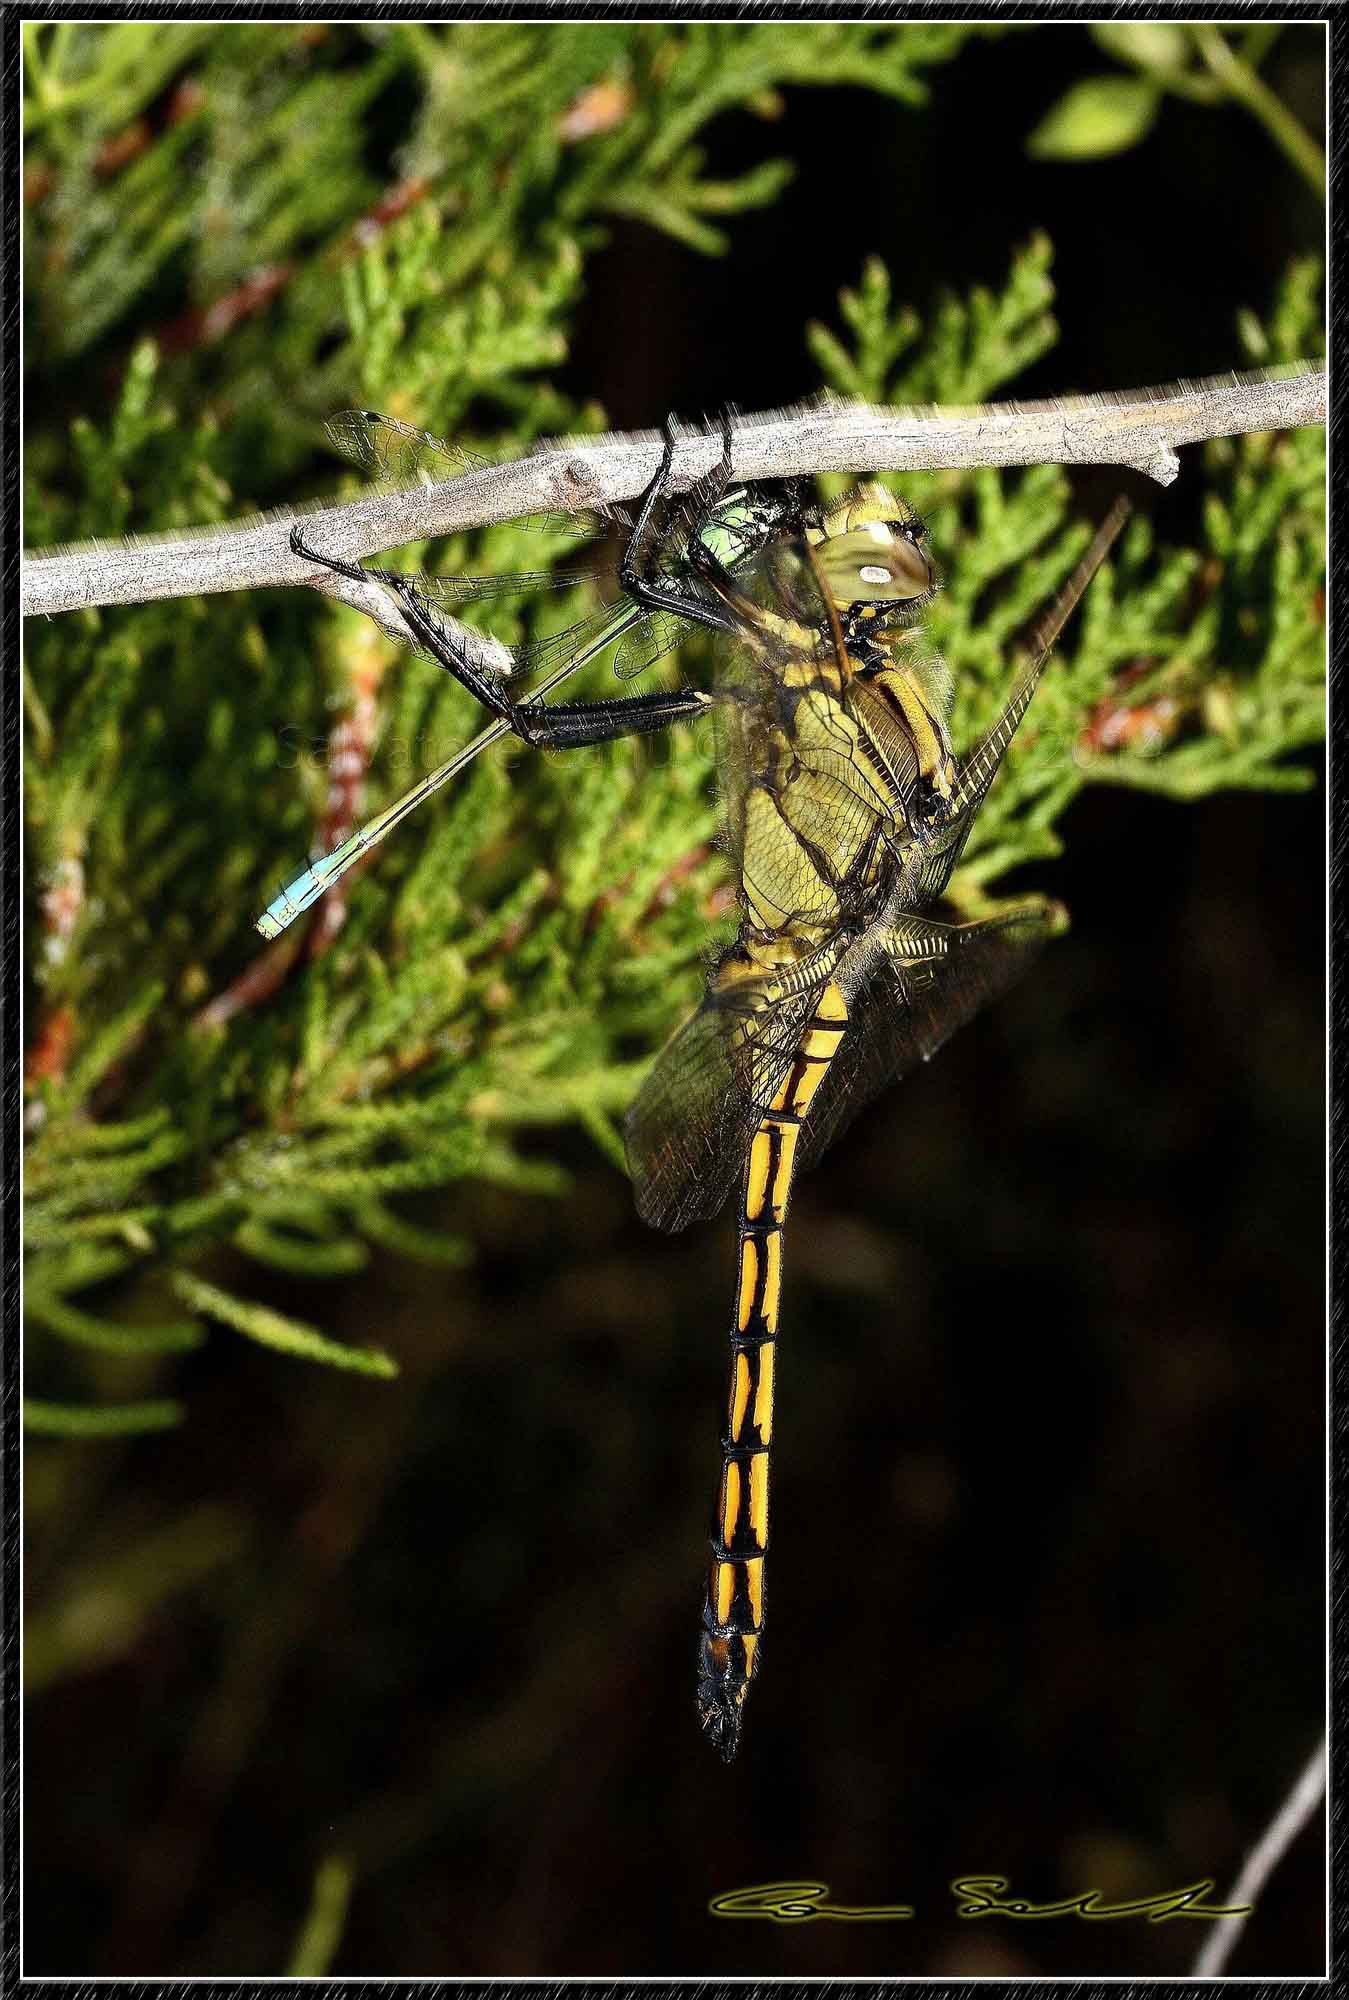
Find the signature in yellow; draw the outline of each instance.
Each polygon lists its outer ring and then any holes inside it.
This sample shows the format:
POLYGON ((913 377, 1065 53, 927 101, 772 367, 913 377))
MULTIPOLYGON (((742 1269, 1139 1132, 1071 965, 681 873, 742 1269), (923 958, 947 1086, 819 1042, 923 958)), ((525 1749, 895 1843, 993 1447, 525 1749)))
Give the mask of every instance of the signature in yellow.
POLYGON ((1219 1918, 1247 1914, 1251 1906, 1227 1908, 1205 1904, 1202 1899, 1215 1888, 1211 1877, 1171 1891, 1116 1904, 1106 1904, 1097 1889, 1053 1903, 1035 1904, 1023 1898, 1007 1898, 1008 1880, 1000 1876, 958 1878, 950 1887, 957 1900, 956 1914, 964 1918, 991 1916, 1038 1919, 1075 1915, 1092 1921, 1144 1916, 1152 1923, 1175 1917, 1219 1918))
MULTIPOLYGON (((1251 1905, 1228 1908, 1206 1904, 1203 1899, 1215 1888, 1211 1878, 1148 1897, 1112 1904, 1105 1902, 1100 1891, 1093 1890, 1055 1902, 1039 1904, 1007 1895, 1008 1879, 1000 1876, 959 1877, 950 1885, 958 1916, 967 1919, 996 1916, 1018 1919, 1040 1919, 1074 1916, 1089 1920, 1110 1920, 1141 1916, 1155 1923, 1179 1916, 1210 1919, 1246 1915, 1251 1905)), ((916 1916, 910 1905, 846 1906, 830 1902, 827 1883, 786 1881, 752 1886, 716 1896, 708 1905, 710 1914, 723 1918, 762 1919, 788 1924, 826 1919, 846 1922, 905 1920, 916 1916)))
POLYGON ((716 1897, 708 1905, 710 1913, 718 1917, 761 1918, 780 1923, 798 1923, 824 1919, 859 1921, 910 1919, 915 1915, 914 1908, 906 1905, 850 1907, 828 1903, 829 1885, 816 1882, 778 1882, 745 1888, 716 1897))

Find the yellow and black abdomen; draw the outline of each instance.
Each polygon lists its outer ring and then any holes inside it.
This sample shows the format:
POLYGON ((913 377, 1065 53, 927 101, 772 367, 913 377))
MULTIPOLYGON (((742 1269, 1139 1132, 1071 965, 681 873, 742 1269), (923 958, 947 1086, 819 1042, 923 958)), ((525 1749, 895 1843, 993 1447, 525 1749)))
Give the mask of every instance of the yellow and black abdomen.
POLYGON ((764 1569, 768 1545, 769 1480, 783 1232, 801 1123, 847 1032, 848 1010, 840 987, 832 980, 823 991, 780 1086, 754 1134, 746 1163, 740 1222, 738 1279, 732 1328, 730 1383, 720 1485, 711 1538, 711 1558, 700 1648, 698 1699, 703 1728, 728 1762, 736 1751, 747 1689, 757 1670, 764 1618, 764 1569))

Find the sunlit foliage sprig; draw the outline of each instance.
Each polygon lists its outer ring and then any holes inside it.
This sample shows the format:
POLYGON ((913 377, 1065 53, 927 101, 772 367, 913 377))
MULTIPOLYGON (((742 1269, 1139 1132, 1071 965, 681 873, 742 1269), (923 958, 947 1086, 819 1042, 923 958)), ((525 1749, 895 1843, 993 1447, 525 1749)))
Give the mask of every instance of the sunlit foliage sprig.
MULTIPOLYGON (((1204 534, 1197 548, 1157 547, 1144 506, 1059 646, 1025 728, 979 818, 952 889, 953 899, 974 908, 995 879, 1023 863, 1060 852, 1054 823, 1084 784, 1128 784, 1191 800, 1228 786, 1297 790, 1313 782, 1313 772, 1293 754, 1321 740, 1325 726, 1324 433, 1319 429, 1218 441, 1204 448, 1204 534)), ((1010 649, 1072 568, 1090 533, 1089 523, 1072 518, 1068 477, 1057 467, 906 475, 902 490, 928 522, 936 551, 953 553, 931 623, 957 679, 956 740, 969 741, 992 722, 1006 691, 1010 649)), ((1005 291, 945 300, 930 317, 926 339, 912 310, 893 310, 888 273, 874 261, 840 305, 849 340, 812 326, 809 343, 828 385, 844 394, 885 402, 982 400, 1047 351, 1055 339, 1049 245, 1038 238, 1015 260, 1005 291)), ((1319 271, 1303 264, 1290 271, 1266 327, 1248 312, 1239 329, 1249 360, 1264 365, 1320 351, 1319 271)))

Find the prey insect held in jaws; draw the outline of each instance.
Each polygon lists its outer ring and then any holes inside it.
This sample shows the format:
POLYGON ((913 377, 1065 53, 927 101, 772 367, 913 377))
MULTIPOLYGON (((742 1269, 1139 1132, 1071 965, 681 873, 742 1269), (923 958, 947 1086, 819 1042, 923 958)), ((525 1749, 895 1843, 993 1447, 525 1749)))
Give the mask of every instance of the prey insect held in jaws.
POLYGON ((560 749, 651 731, 715 710, 724 838, 736 877, 740 932, 713 967, 702 1004, 661 1050, 627 1117, 624 1136, 639 1214, 656 1227, 675 1230, 718 1214, 739 1185, 738 1261, 729 1332, 729 1379, 697 1663, 697 1708, 705 1735, 728 1762, 741 1741, 748 1690, 762 1669, 776 1365, 785 1227, 796 1171, 811 1166, 868 1099, 933 1054, 957 1028, 1016 978, 1055 925, 1046 905, 1019 906, 976 923, 934 917, 988 790, 1035 692, 1049 649, 1120 530, 1127 509, 1118 502, 1040 624, 995 726, 961 755, 951 741, 952 680, 923 632, 923 615, 939 585, 923 525, 889 488, 870 481, 837 506, 821 507, 797 481, 753 488, 733 484, 733 430, 723 425, 721 461, 685 496, 672 490, 673 434, 639 507, 617 571, 624 600, 519 664, 551 669, 522 702, 438 619, 433 582, 344 564, 292 540, 320 568, 378 582, 392 595, 418 648, 468 687, 495 718, 476 740, 277 897, 261 922, 274 936, 365 851, 489 743, 508 733, 560 749), (643 665, 693 625, 720 637, 721 665, 713 692, 689 688, 569 706, 541 700, 587 660, 615 641, 643 665))
MULTIPOLYGON (((401 822, 469 765, 476 756, 511 733, 508 722, 499 719, 486 727, 478 735, 330 853, 313 863, 282 890, 255 923, 260 934, 269 941, 279 936, 288 925, 320 899, 361 857, 394 830, 401 822)), ((615 615, 612 629, 577 651, 533 690, 531 700, 538 701, 561 685, 593 657, 629 630, 638 621, 631 610, 615 615)))
MULTIPOLYGON (((614 670, 621 679, 632 679, 678 643, 684 623, 664 602, 642 604, 628 595, 544 641, 506 652, 512 681, 543 672, 524 702, 505 702, 496 670, 473 659, 471 634, 451 632, 439 615, 443 606, 594 579, 594 571, 498 578, 430 577, 349 564, 307 547, 298 524, 291 534, 291 548, 331 573, 381 585, 399 605, 402 629, 421 656, 448 670, 497 713, 497 718, 454 755, 327 855, 313 862, 280 891, 255 924, 262 937, 272 940, 338 882, 360 858, 488 748, 513 732, 558 748, 652 728, 697 712, 701 699, 673 707, 665 696, 633 703, 595 703, 582 710, 537 712, 540 704, 595 657, 614 647, 614 670)), ((368 471, 405 480, 448 464, 458 471, 482 465, 476 457, 371 411, 347 411, 330 420, 327 433, 339 449, 368 471)), ((731 571, 754 549, 760 534, 758 502, 744 488, 728 490, 700 527, 700 536, 731 571)), ((595 517, 546 517, 536 525, 561 533, 595 533, 603 524, 595 517)))

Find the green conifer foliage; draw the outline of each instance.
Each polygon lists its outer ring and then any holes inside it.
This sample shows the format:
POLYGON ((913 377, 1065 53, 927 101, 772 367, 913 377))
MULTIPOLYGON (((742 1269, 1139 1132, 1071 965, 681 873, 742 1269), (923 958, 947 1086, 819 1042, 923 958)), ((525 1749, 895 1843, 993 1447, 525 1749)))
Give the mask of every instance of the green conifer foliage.
MULTIPOLYGON (((387 1377, 397 1364, 379 1348, 352 1349, 233 1290, 240 1261, 325 1278, 359 1270, 372 1246, 458 1263, 472 1247, 414 1221, 403 1198, 472 1177, 558 1196, 564 1175, 523 1133, 569 1117, 620 1165, 619 1123, 651 1053, 697 995, 702 951, 733 915, 715 839, 709 731, 555 757, 499 750, 417 816, 350 885, 343 925, 259 951, 252 918, 323 833, 335 728, 365 732, 364 818, 474 732, 475 704, 442 673, 402 656, 352 612, 298 590, 141 605, 34 623, 24 663, 29 911, 27 1222, 31 1424, 46 1433, 111 1434, 173 1422, 174 1357, 224 1328, 294 1356, 387 1377)), ((918 104, 929 73, 979 30, 818 24, 809 35, 744 26, 385 23, 357 27, 68 23, 29 28, 29 167, 51 183, 32 213, 29 333, 74 366, 186 266, 196 317, 133 347, 111 418, 36 433, 24 536, 33 547, 227 521, 313 477, 322 416, 361 403, 508 457, 544 432, 600 426, 549 383, 605 215, 635 216, 710 254, 725 248, 724 218, 773 198, 790 166, 768 159, 729 182, 704 178, 698 135, 728 105, 769 112, 780 87, 848 81, 918 104), (365 167, 364 121, 392 103, 408 123, 395 199, 365 167)), ((1294 754, 1320 738, 1324 719, 1323 438, 1310 431, 1208 446, 1203 538, 1195 548, 1160 549, 1140 516, 1065 641, 971 841, 953 893, 968 911, 985 906, 1008 871, 1058 852, 1056 822, 1084 784, 1134 784, 1192 799, 1223 786, 1294 787, 1311 781, 1294 754)), ((1070 570, 1089 533, 1057 468, 905 476, 948 577, 934 623, 959 687, 958 738, 990 720, 1006 683, 1009 643, 1070 570)), ((1048 243, 1017 254, 1003 289, 945 301, 923 322, 875 261, 841 303, 841 331, 809 331, 822 387, 871 400, 973 402, 1006 390, 1055 340, 1048 243)), ((509 524, 393 554, 399 564, 475 574, 538 569, 575 549, 565 537, 509 524)), ((1294 269, 1266 319, 1242 327, 1253 365, 1312 355, 1319 346, 1318 273, 1294 269)), ((482 613, 508 641, 558 629, 590 606, 581 586, 482 613)), ((335 458, 310 490, 357 486, 335 458)), ((707 671, 697 639, 666 677, 707 671)), ((586 670, 581 694, 605 688, 604 661, 586 670)))

